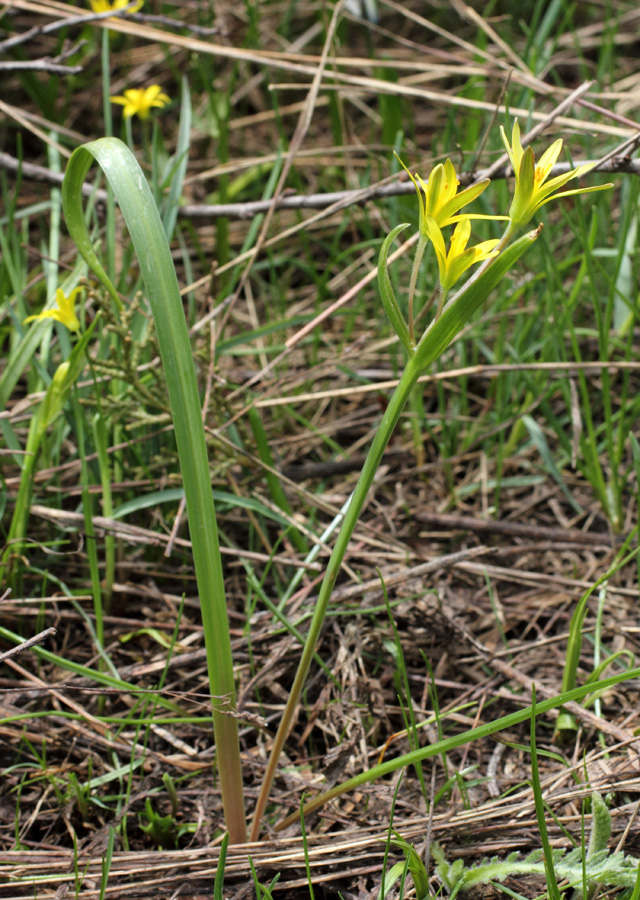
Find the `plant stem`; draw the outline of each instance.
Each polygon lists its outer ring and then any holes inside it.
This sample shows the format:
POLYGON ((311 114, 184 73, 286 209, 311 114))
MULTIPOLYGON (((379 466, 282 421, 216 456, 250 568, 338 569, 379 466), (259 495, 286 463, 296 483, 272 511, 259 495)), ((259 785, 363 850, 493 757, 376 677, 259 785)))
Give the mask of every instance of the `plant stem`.
POLYGON ((255 842, 259 838, 261 818, 264 812, 280 755, 289 732, 294 713, 306 679, 329 601, 349 543, 382 457, 421 371, 420 367, 410 359, 386 409, 371 446, 347 510, 324 576, 294 682, 276 734, 254 814, 250 840, 255 842))
MULTIPOLYGON (((274 742, 255 810, 250 840, 257 841, 260 831, 260 821, 264 812, 276 769, 310 665, 330 598, 349 542, 386 447, 419 376, 437 359, 473 313, 539 234, 538 229, 524 236, 503 254, 486 261, 449 301, 438 319, 434 319, 424 333, 413 355, 409 359, 377 430, 349 505, 326 570, 297 672, 274 742)), ((515 233, 510 222, 499 244, 500 249, 505 248, 515 233)))

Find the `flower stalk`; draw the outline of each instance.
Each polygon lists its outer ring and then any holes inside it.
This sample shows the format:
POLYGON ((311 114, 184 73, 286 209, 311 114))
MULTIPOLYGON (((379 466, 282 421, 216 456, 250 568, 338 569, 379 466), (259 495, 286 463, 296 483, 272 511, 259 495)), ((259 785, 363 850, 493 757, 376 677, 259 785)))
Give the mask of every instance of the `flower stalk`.
POLYGON ((440 356, 505 274, 513 267, 521 255, 539 236, 542 226, 515 241, 517 231, 528 223, 538 208, 556 197, 605 189, 610 185, 555 193, 558 188, 589 169, 585 166, 547 182, 547 177, 561 150, 562 142, 555 142, 544 154, 536 168, 532 150, 522 151, 517 121, 513 128, 511 144, 502 136, 516 175, 516 188, 508 217, 460 214, 461 208, 481 194, 489 182, 473 185, 458 193, 459 182, 450 159, 434 169, 427 183, 404 167, 415 186, 419 203, 419 238, 410 279, 407 322, 403 319, 387 270, 387 257, 392 241, 406 225, 398 225, 384 241, 380 252, 378 277, 382 301, 391 323, 407 353, 407 364, 374 438, 335 545, 322 583, 297 673, 276 735, 254 815, 250 840, 258 840, 260 824, 276 769, 308 671, 331 595, 350 540, 387 444, 420 375, 440 356), (429 241, 433 243, 438 261, 441 291, 435 316, 417 344, 415 336, 414 315, 414 296, 420 264, 429 241), (471 218, 508 219, 503 237, 467 248, 471 218), (449 301, 448 295, 455 282, 478 261, 481 266, 449 301), (442 227, 457 224, 448 252, 442 234, 442 227))
MULTIPOLYGON (((20 481, 6 546, 0 559, 0 584, 12 566, 12 559, 20 554, 23 548, 26 535, 36 463, 41 444, 48 428, 56 419, 64 407, 70 391, 84 368, 86 351, 98 319, 96 318, 74 347, 68 359, 58 365, 41 403, 31 419, 20 476, 20 481)), ((54 316, 42 314, 28 318, 40 320, 54 316)), ((63 292, 59 288, 58 295, 63 292)))
POLYGON ((296 674, 283 715, 280 721, 255 809, 250 838, 251 842, 259 840, 261 821, 282 749, 290 728, 299 698, 301 694, 320 633, 330 598, 352 535, 385 450, 421 371, 412 359, 408 364, 389 402, 366 458, 361 474, 351 498, 339 533, 326 569, 296 674))
MULTIPOLYGON (((445 305, 439 318, 434 319, 409 357, 404 371, 386 409, 369 450, 329 561, 315 606, 314 612, 292 688, 276 734, 254 814, 250 840, 255 841, 259 839, 260 825, 279 758, 289 731, 321 630, 329 601, 347 549, 383 455, 418 378, 441 354, 506 273, 537 238, 540 230, 535 230, 522 237, 498 257, 489 259, 477 278, 471 280, 445 305)), ((385 269, 389 243, 386 239, 380 252, 379 271, 385 269)))

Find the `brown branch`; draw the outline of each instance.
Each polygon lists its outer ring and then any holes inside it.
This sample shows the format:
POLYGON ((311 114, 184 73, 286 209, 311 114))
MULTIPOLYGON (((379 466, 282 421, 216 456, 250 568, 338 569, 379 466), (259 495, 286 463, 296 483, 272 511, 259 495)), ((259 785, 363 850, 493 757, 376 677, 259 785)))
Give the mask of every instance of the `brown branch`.
MULTIPOLYGON (((392 182, 382 182, 363 190, 350 190, 304 195, 285 195, 278 200, 277 210, 324 209, 338 203, 344 208, 382 198, 412 194, 416 190, 409 181, 397 180, 392 182)), ((250 219, 268 211, 273 202, 268 200, 209 205, 186 205, 179 208, 179 217, 187 219, 214 219, 225 217, 232 219, 250 219)), ((640 175, 640 159, 632 159, 626 156, 613 156, 600 163, 588 160, 571 163, 558 163, 553 167, 550 178, 565 173, 577 165, 594 164, 593 173, 640 175)), ((21 167, 23 178, 56 186, 61 186, 64 176, 45 167, 19 160, 7 153, 0 151, 0 168, 16 173, 21 167)), ((492 180, 503 179, 512 175, 510 166, 503 166, 498 170, 486 169, 460 174, 460 181, 463 186, 484 178, 492 171, 492 180)), ((106 191, 94 188, 92 184, 84 182, 83 191, 84 196, 94 195, 96 200, 101 203, 106 202, 106 191)))
POLYGON ((31 61, 0 61, 0 72, 30 71, 39 72, 45 72, 52 74, 68 75, 77 74, 83 71, 83 65, 68 66, 52 61, 48 57, 31 61))
POLYGON ((53 627, 49 627, 43 631, 5 652, 0 655, 0 661, 5 661, 10 659, 25 650, 30 648, 35 645, 41 643, 47 638, 56 633, 56 629, 53 627))
POLYGON ((27 31, 13 36, 0 43, 0 53, 4 53, 8 50, 27 42, 38 36, 51 34, 63 28, 75 25, 84 25, 93 22, 125 15, 135 6, 133 2, 126 7, 101 13, 90 12, 74 16, 67 16, 59 20, 43 26, 35 26, 27 31))
MULTIPOLYGON (((567 542, 588 546, 611 547, 612 539, 607 533, 599 534, 583 532, 578 529, 570 529, 540 526, 509 521, 490 520, 456 514, 442 514, 420 511, 414 514, 414 519, 424 524, 448 530, 469 531, 483 534, 491 533, 536 540, 545 540, 552 544, 558 542, 567 542)), ((612 540, 616 543, 623 543, 623 537, 617 536, 612 540)))

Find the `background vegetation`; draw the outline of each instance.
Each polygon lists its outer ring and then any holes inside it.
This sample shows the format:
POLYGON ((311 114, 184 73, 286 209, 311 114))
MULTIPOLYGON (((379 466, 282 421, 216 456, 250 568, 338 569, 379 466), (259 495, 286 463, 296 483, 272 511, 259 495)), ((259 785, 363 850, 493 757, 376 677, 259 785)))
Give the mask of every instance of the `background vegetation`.
MULTIPOLYGON (((616 189, 542 209, 543 234, 422 385, 395 434, 346 560, 304 699, 274 786, 270 823, 297 809, 301 799, 388 758, 527 706, 534 679, 540 701, 592 676, 622 672, 637 656, 638 389, 637 178, 634 173, 640 13, 632 3, 378 3, 375 22, 346 9, 330 42, 331 3, 172 3, 153 0, 114 19, 51 0, 16 0, 0 19, 3 80, 0 108, 1 488, 3 543, 2 651, 51 627, 44 643, 4 658, 0 666, 0 896, 50 896, 60 889, 170 895, 186 881, 192 893, 212 891, 212 864, 223 833, 203 636, 175 445, 152 320, 128 234, 97 169, 90 172, 86 200, 91 235, 124 305, 119 315, 78 256, 61 215, 60 185, 67 159, 79 144, 113 133, 127 141, 144 169, 171 241, 198 375, 223 555, 236 672, 248 807, 256 800, 272 736, 288 693, 338 515, 350 494, 404 358, 383 314, 374 277, 382 237, 401 221, 417 226, 415 194, 392 153, 424 176, 448 155, 462 174, 484 169, 503 153, 498 128, 519 116, 524 130, 546 119, 584 81, 594 82, 533 144, 537 154, 560 136, 575 162, 613 155, 607 175, 587 175, 584 184, 613 179, 616 189), (51 406, 51 381, 76 342, 63 325, 23 321, 77 286, 82 331, 96 321, 77 377, 51 406), (109 97, 156 84, 171 100, 145 119, 127 118, 109 97), (44 425, 36 453, 32 448, 34 421, 44 425), (393 618, 388 613, 377 570, 383 574, 393 618), (279 208, 270 205, 284 172, 279 208)), ((351 897, 380 888, 388 823, 423 851, 430 836, 464 858, 538 847, 527 726, 464 746, 404 775, 392 812, 397 779, 383 780, 347 796, 306 823, 312 878, 351 897)), ((580 840, 581 800, 598 788, 611 810, 615 839, 636 856, 638 686, 634 680, 567 712, 554 739, 554 715, 537 720, 538 761, 550 841, 560 848, 580 840)), ((251 853, 262 883, 282 872, 279 891, 294 893, 308 882, 298 829, 283 850, 269 843, 251 853)), ((506 213, 510 186, 500 175, 475 205, 480 213, 506 213)), ((247 884, 246 852, 229 851, 226 879, 247 884)), ((437 263, 428 255, 417 287, 426 304, 436 283, 437 263)), ((407 296, 409 257, 391 267, 397 296, 407 296)), ((499 236, 497 222, 473 228, 477 241, 499 236)), ((517 885, 529 897, 542 886, 517 885)))

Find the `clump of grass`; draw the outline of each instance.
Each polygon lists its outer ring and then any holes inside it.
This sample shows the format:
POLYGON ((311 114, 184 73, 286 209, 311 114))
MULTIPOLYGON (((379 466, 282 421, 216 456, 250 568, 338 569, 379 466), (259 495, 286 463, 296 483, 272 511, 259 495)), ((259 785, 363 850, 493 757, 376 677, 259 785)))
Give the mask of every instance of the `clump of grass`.
MULTIPOLYGON (((303 582, 305 569, 296 565, 302 556, 309 563, 323 558, 321 545, 333 537, 320 515, 328 511, 320 494, 304 496, 301 513, 277 476, 278 454, 268 444, 306 428, 303 445, 314 453, 343 453, 340 438, 324 432, 313 399, 300 417, 294 395, 274 424, 242 409, 256 399, 241 382, 274 372, 286 388, 291 378, 291 394, 308 387, 313 365, 326 372, 325 361, 363 335, 366 347, 350 371, 375 388, 374 369, 390 377, 398 374, 411 351, 411 330, 427 324, 418 307, 426 302, 436 278, 437 257, 426 259, 412 280, 402 267, 381 266, 381 294, 395 334, 395 346, 388 347, 388 327, 380 323, 379 299, 362 289, 355 304, 299 341, 288 340, 295 330, 314 321, 314 316, 352 272, 360 272, 381 232, 393 233, 396 222, 417 217, 414 208, 399 196, 290 232, 289 242, 266 246, 264 258, 254 265, 243 305, 226 302, 240 280, 241 266, 233 259, 237 251, 252 252, 260 220, 245 229, 222 217, 216 219, 218 268, 227 267, 209 282, 209 265, 214 253, 211 233, 195 221, 178 216, 194 122, 210 157, 220 148, 218 194, 209 201, 273 197, 282 161, 275 155, 245 165, 236 159, 236 114, 250 112, 248 94, 243 94, 246 66, 263 65, 269 79, 274 62, 252 51, 260 50, 260 30, 275 14, 269 3, 253 11, 247 40, 253 54, 250 61, 239 52, 228 86, 212 67, 214 40, 208 48, 203 40, 188 83, 173 71, 175 110, 180 109, 174 141, 166 143, 161 120, 123 124, 122 136, 137 150, 167 237, 186 284, 195 268, 212 290, 210 321, 215 323, 208 348, 203 342, 194 351, 194 333, 183 346, 182 363, 192 369, 194 355, 208 385, 190 406, 193 429, 204 416, 206 426, 224 427, 227 379, 237 378, 242 403, 232 411, 225 449, 231 467, 228 479, 236 478, 239 467, 257 477, 256 458, 263 464, 269 496, 278 510, 252 497, 250 535, 243 549, 266 549, 269 561, 264 573, 252 572, 250 562, 247 591, 264 602, 300 640, 305 624, 292 627, 285 607, 295 581, 281 559, 275 560, 275 548, 284 546, 294 568, 296 586, 303 582), (380 356, 372 338, 387 340, 380 356), (216 414, 211 414, 207 398, 214 397, 216 414), (402 286, 409 281, 410 303, 402 286)), ((534 487, 530 469, 542 469, 559 485, 569 509, 581 516, 590 507, 584 501, 590 483, 613 531, 625 530, 630 496, 635 504, 636 458, 633 455, 634 377, 627 372, 616 382, 606 363, 613 357, 631 365, 635 358, 633 323, 636 309, 631 297, 628 264, 633 247, 635 192, 623 194, 620 239, 616 247, 611 246, 609 200, 582 209, 578 197, 561 225, 553 220, 532 249, 528 264, 514 269, 513 286, 498 290, 481 317, 470 318, 441 342, 449 345, 443 367, 459 362, 470 367, 512 363, 532 368, 528 372, 503 371, 494 376, 482 405, 473 396, 478 386, 465 374, 460 391, 451 391, 440 381, 434 405, 421 386, 413 386, 409 411, 416 459, 427 467, 427 447, 446 459, 481 445, 486 456, 495 461, 495 477, 461 485, 453 463, 447 467, 448 494, 438 502, 456 504, 481 495, 487 516, 498 515, 510 490, 534 487), (593 391, 593 373, 585 366, 550 380, 546 370, 536 370, 536 362, 598 362, 603 391, 593 391), (523 474, 510 480, 507 470, 522 465, 523 474), (570 468, 583 476, 578 490, 570 468), (619 405, 610 398, 619 385, 619 405), (588 289, 593 305, 582 302, 588 289)), ((94 386, 79 385, 72 407, 64 405, 29 460, 20 458, 25 447, 31 454, 33 447, 9 415, 0 421, 8 448, 29 491, 43 483, 33 478, 84 447, 81 485, 95 628, 89 615, 84 616, 100 662, 82 665, 57 653, 38 652, 41 661, 125 692, 134 688, 127 679, 120 678, 106 648, 110 627, 105 628, 102 601, 107 612, 124 546, 107 535, 103 545, 93 523, 92 492, 99 485, 102 492, 102 513, 109 520, 117 511, 109 488, 128 482, 134 469, 147 482, 176 479, 174 443, 161 430, 167 425, 164 382, 155 363, 156 347, 145 298, 139 291, 146 262, 139 272, 134 255, 134 236, 122 233, 112 199, 107 202, 105 270, 113 290, 99 301, 111 311, 112 324, 125 323, 108 334, 102 324, 95 346, 94 386), (98 416, 87 428, 82 403, 99 407, 98 416), (100 378, 110 374, 108 395, 101 397, 100 378)), ((10 354, 0 379, 4 407, 17 383, 32 393, 49 385, 58 365, 70 359, 71 343, 63 328, 40 327, 22 333, 22 321, 41 301, 51 302, 60 278, 55 264, 42 265, 46 289, 26 285, 35 270, 24 254, 29 229, 3 222, 2 283, 9 286, 14 320, 6 333, 10 354)), ((461 118, 434 108, 428 132, 436 134, 432 148, 426 146, 423 114, 399 116, 414 101, 404 87, 404 58, 378 60, 385 69, 371 78, 370 87, 397 86, 397 102, 385 94, 373 99, 368 115, 381 117, 383 139, 394 147, 407 160, 432 150, 450 152, 459 143, 465 153, 476 147, 481 125, 485 126, 487 95, 482 80, 491 73, 466 75, 461 99, 478 99, 476 109, 461 118)), ((562 37, 575 38, 583 13, 561 19, 560 5, 545 11, 544 4, 532 3, 531 33, 516 42, 523 66, 514 75, 510 103, 523 109, 533 108, 536 89, 531 77, 554 68, 554 55, 563 53, 562 37)), ((391 145, 340 166, 341 147, 327 160, 317 148, 306 148, 317 169, 291 169, 290 180, 301 191, 341 189, 346 181, 365 183, 391 167, 391 145)), ((17 523, 8 551, 22 580, 42 577, 46 585, 56 584, 56 560, 42 568, 22 563, 31 541, 23 513, 29 506, 19 495, 17 523)), ((102 35, 103 114, 95 133, 111 133, 109 96, 113 52, 120 52, 129 39, 117 33, 117 23, 102 35)), ((581 633, 587 611, 587 599, 578 604, 568 651, 561 702, 579 684, 581 633)), ((331 93, 327 121, 336 141, 348 139, 351 126, 349 102, 339 91, 331 93)), ((478 23, 475 63, 489 65, 493 27, 507 31, 506 21, 478 23)), ((219 461, 210 459, 215 440, 205 431, 209 461, 201 453, 197 493, 207 495, 219 461)), ((288 143, 288 111, 280 109, 287 87, 267 96, 273 105, 273 133, 288 143)), ((185 313, 188 327, 197 327, 196 288, 185 292, 183 307, 173 278, 175 309, 185 313)), ((60 216, 54 193, 45 215, 52 214, 48 254, 57 263, 60 248, 56 216, 60 216)), ((84 248, 95 252, 102 222, 90 200, 87 217, 91 238, 84 248)), ((179 494, 161 489, 153 500, 157 509, 174 511, 179 494)), ((139 486, 129 487, 125 509, 141 511, 147 499, 139 486)), ((46 490, 62 491, 65 504, 80 502, 56 472, 46 490)), ((32 92, 44 115, 58 115, 44 87, 32 92)), ((610 29, 604 35, 599 51, 614 66, 615 36, 610 29)), ((226 684, 211 688, 233 698, 235 683, 229 655, 226 684)), ((208 646, 214 629, 226 628, 226 608, 214 626, 205 612, 208 646)), ((23 222, 37 223, 44 211, 25 209, 23 222)), ((80 569, 64 577, 77 585, 88 578, 80 569)), ((71 286, 87 270, 78 262, 68 280, 71 286)), ((220 668, 220 652, 209 650, 209 669, 220 668)), ((222 608, 222 566, 213 578, 222 608)), ((176 318, 159 315, 174 338, 176 318)), ((370 430, 380 429, 380 419, 366 413, 370 430)), ((348 85, 354 83, 347 63, 340 63, 348 85)), ((346 23, 363 47, 365 33, 346 23)), ((444 13, 434 12, 434 23, 447 25, 444 13)), ((413 743, 419 755, 419 728, 413 728, 413 743)), ((7 641, 18 639, 9 627, 2 629, 7 641)), ((234 510, 231 489, 222 502, 234 510)), ((591 154, 590 136, 583 141, 585 156, 591 154)), ((313 652, 317 652, 317 632, 310 631, 313 652)), ((234 841, 243 839, 242 826, 234 828, 234 841)), ((10 511, 14 501, 5 491, 3 501, 10 511)), ((158 717, 144 713, 145 729, 158 717)), ((372 61, 378 53, 368 31, 372 61)), ((223 542, 235 543, 223 525, 223 542)), ((489 137, 489 149, 500 149, 498 142, 489 137)), ((331 567, 331 579, 339 577, 337 564, 331 567)), ((594 664, 596 681, 605 670, 594 664)), ((482 199, 484 213, 496 210, 482 199)), ((411 764, 419 766, 422 755, 413 756, 411 764)), ((97 302, 90 293, 89 315, 97 302)), ((71 597, 64 579, 61 594, 71 597)), ((509 206, 504 192, 500 199, 505 210, 509 206)), ((391 253, 392 240, 385 242, 385 253, 391 253)), ((93 26, 86 31, 96 45, 93 26)), ((398 413, 398 401, 386 422, 398 413)), ((576 129, 587 123, 576 116, 576 129)), ((16 197, 6 206, 15 212, 16 197)), ((449 27, 447 42, 457 37, 449 27)), ((601 568, 614 577, 612 565, 601 568)))

